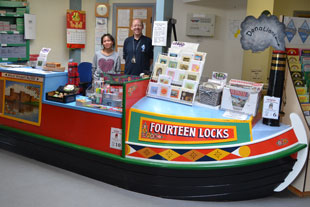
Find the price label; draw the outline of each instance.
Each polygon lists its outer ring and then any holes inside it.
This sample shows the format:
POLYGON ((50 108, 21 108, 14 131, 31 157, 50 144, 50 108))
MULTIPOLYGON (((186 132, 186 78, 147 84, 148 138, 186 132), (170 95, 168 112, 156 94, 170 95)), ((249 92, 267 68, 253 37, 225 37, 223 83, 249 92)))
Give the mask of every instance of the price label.
POLYGON ((112 126, 111 130, 110 139, 110 148, 118 149, 121 150, 122 148, 122 129, 117 128, 113 128, 112 126))

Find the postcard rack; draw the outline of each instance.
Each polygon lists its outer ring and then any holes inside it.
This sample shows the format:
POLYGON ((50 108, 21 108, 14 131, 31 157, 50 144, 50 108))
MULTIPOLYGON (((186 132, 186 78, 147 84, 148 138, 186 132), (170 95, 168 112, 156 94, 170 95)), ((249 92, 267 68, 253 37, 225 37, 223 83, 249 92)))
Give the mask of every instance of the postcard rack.
POLYGON ((194 43, 184 43, 182 44, 177 44, 177 46, 173 46, 168 50, 168 54, 160 54, 155 62, 154 67, 148 88, 147 92, 147 96, 181 103, 191 105, 193 104, 203 69, 207 53, 199 52, 188 46, 194 43))

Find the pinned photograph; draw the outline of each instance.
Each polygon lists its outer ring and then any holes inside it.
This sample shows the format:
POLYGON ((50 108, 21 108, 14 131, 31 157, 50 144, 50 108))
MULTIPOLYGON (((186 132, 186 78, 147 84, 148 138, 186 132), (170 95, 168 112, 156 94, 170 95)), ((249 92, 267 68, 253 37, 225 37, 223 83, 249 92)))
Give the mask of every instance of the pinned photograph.
POLYGON ((187 62, 180 62, 179 65, 179 69, 184 70, 189 70, 189 63, 187 62))
POLYGON ((199 73, 195 72, 187 72, 186 77, 187 80, 198 81, 199 79, 199 73))
POLYGON ((171 82, 172 78, 170 76, 164 75, 159 75, 158 79, 158 83, 169 85, 171 84, 171 82))
POLYGON ((190 66, 190 70, 194 72, 198 72, 202 71, 203 66, 202 62, 198 61, 192 61, 190 66))
POLYGON ((179 87, 171 87, 170 94, 170 98, 176 99, 180 99, 181 92, 181 88, 179 87))
POLYGON ((180 99, 182 100, 190 103, 193 102, 194 96, 194 91, 188 90, 184 90, 181 92, 181 96, 180 99))
POLYGON ((155 83, 149 83, 148 92, 148 94, 154 96, 158 96, 159 92, 159 85, 155 83))

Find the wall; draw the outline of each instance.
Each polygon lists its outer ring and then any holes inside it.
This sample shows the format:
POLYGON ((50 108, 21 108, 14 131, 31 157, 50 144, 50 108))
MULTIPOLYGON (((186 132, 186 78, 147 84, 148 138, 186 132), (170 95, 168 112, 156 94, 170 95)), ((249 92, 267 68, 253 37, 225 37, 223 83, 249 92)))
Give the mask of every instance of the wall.
POLYGON ((81 49, 81 62, 92 62, 95 50, 94 48, 95 44, 95 28, 96 24, 95 9, 96 0, 82 0, 82 10, 86 12, 86 30, 87 32, 86 37, 86 41, 85 48, 81 49))
POLYGON ((213 71, 225 72, 229 74, 228 79, 235 78, 240 79, 242 74, 243 51, 240 43, 240 39, 229 38, 228 31, 229 33, 229 20, 239 20, 242 22, 246 15, 246 0, 222 0, 218 1, 208 0, 201 1, 197 3, 184 3, 180 0, 174 0, 173 9, 173 18, 177 19, 176 30, 178 40, 188 42, 196 42, 200 44, 199 51, 207 52, 208 53, 204 69, 203 80, 206 77, 210 77, 213 71), (186 36, 186 23, 187 13, 208 13, 216 15, 215 26, 215 33, 214 37, 198 37, 186 36))
POLYGON ((69 51, 66 47, 66 11, 69 7, 69 0, 56 0, 52 1, 46 0, 28 0, 30 7, 30 13, 36 15, 36 39, 30 41, 30 54, 39 54, 42 47, 52 48, 48 56, 48 61, 54 61, 61 62, 62 65, 67 65, 69 57, 69 51))
MULTIPOLYGON (((214 71, 229 72, 229 78, 241 78, 242 70, 242 57, 243 52, 240 45, 239 39, 230 39, 227 34, 229 25, 229 20, 243 20, 246 14, 246 0, 226 0, 216 1, 208 0, 202 1, 202 5, 198 5, 185 3, 181 0, 174 0, 173 17, 178 20, 176 25, 178 40, 183 41, 200 43, 200 50, 208 53, 204 71, 204 76, 209 76, 214 71), (185 25, 186 15, 179 11, 210 13, 216 14, 215 37, 189 37, 185 35, 185 25)), ((66 46, 66 11, 69 7, 69 0, 56 0, 52 1, 44 0, 28 0, 30 4, 30 13, 36 15, 37 19, 37 38, 30 43, 30 54, 38 54, 43 46, 52 48, 47 60, 59 62, 66 67, 69 57, 69 50, 66 46)), ((91 62, 94 54, 95 28, 95 17, 94 12, 96 0, 82 0, 82 10, 86 12, 86 29, 87 31, 85 49, 81 49, 81 61, 87 61, 91 62)), ((110 8, 110 15, 108 19, 108 32, 112 33, 112 26, 114 22, 112 22, 113 3, 156 3, 156 0, 145 0, 141 1, 135 0, 109 0, 110 8)))
POLYGON ((310 4, 309 0, 297 0, 293 1, 289 0, 274 0, 274 14, 278 16, 281 15, 289 16, 293 16, 293 14, 294 10, 305 11, 310 11, 310 4))
MULTIPOLYGON (((252 72, 253 70, 260 71, 259 78, 261 79, 260 83, 261 82, 267 83, 267 77, 269 76, 270 60, 270 55, 272 50, 269 48, 264 51, 255 53, 253 53, 249 50, 244 52, 243 61, 243 68, 242 79, 247 80, 253 81, 252 76, 252 72)), ((273 10, 274 4, 273 0, 263 0, 259 1, 255 0, 248 0, 247 11, 247 16, 251 15, 257 18, 261 15, 262 11, 267 10, 269 10, 273 15, 273 10)))

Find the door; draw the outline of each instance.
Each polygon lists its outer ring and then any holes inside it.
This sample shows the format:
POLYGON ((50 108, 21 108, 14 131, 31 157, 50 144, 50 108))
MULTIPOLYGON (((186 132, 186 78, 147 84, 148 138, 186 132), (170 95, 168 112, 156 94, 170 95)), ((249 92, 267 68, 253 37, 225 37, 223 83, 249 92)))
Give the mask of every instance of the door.
POLYGON ((121 67, 121 71, 124 72, 125 62, 123 58, 123 46, 124 40, 128 37, 133 35, 133 31, 132 33, 131 28, 132 20, 136 18, 137 18, 141 19, 144 25, 143 34, 144 35, 151 38, 152 36, 152 19, 154 6, 153 4, 147 5, 142 4, 140 5, 134 4, 134 6, 132 7, 128 5, 124 6, 116 5, 116 6, 114 10, 115 11, 114 15, 112 15, 116 17, 112 20, 115 20, 113 26, 115 29, 113 28, 114 34, 116 46, 116 51, 118 51, 121 57, 122 61, 121 67))

